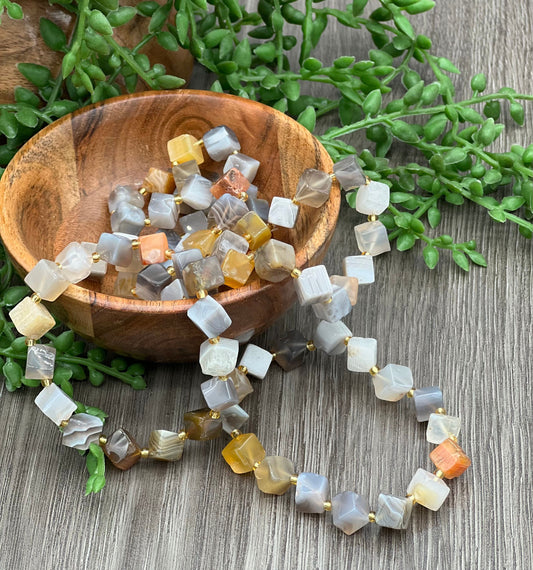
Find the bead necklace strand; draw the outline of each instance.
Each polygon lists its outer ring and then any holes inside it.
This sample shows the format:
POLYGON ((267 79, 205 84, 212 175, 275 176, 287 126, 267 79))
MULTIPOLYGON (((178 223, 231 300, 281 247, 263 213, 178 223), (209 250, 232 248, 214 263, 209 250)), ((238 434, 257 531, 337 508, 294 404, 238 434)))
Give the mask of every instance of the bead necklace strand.
MULTIPOLYGON (((235 473, 254 472, 258 486, 262 492, 281 495, 295 484, 297 510, 312 513, 331 511, 334 525, 350 535, 370 522, 396 529, 406 528, 415 502, 437 511, 450 491, 442 479, 458 477, 471 463, 457 443, 460 419, 446 414, 440 389, 436 387, 414 389, 411 370, 393 363, 380 370, 377 364, 377 340, 354 336, 340 320, 348 314, 357 300, 357 286, 374 282, 373 256, 391 250, 385 229, 377 217, 388 207, 389 189, 385 184, 370 181, 362 172, 354 156, 337 163, 331 175, 310 168, 302 174, 294 200, 275 196, 266 211, 262 200, 251 198, 252 211, 248 211, 250 185, 260 163, 242 154, 235 133, 223 125, 206 133, 200 142, 190 135, 181 135, 167 143, 177 195, 170 195, 173 186, 168 173, 152 168, 139 191, 120 185, 109 197, 113 234, 102 234, 98 244, 69 244, 52 262, 42 259, 24 280, 37 292, 20 303, 9 313, 18 331, 27 336, 28 352, 26 377, 41 380, 43 388, 34 403, 63 430, 63 444, 83 451, 98 443, 115 466, 124 471, 145 457, 168 461, 181 460, 186 440, 211 440, 226 431, 232 438, 221 454, 235 473), (208 338, 201 346, 199 360, 203 373, 212 377, 200 385, 208 408, 185 413, 181 431, 156 430, 151 433, 148 448, 141 448, 123 427, 108 437, 102 435, 103 420, 82 411, 53 381, 55 349, 35 342, 51 328, 48 310, 40 304, 41 298, 52 302, 71 284, 106 272, 106 261, 120 268, 115 289, 147 299, 174 300, 194 295, 198 298, 187 314, 208 338), (349 490, 330 498, 328 480, 320 474, 296 472, 290 459, 267 455, 255 434, 238 431, 249 417, 239 404, 253 389, 247 375, 263 380, 273 359, 287 372, 302 364, 306 353, 318 348, 333 356, 347 350, 349 371, 370 373, 377 398, 395 402, 406 395, 414 400, 418 421, 428 421, 427 440, 438 445, 429 455, 437 469, 434 474, 419 468, 407 488, 407 497, 379 494, 376 511, 371 511, 366 499, 349 490), (238 341, 219 337, 232 323, 222 306, 207 293, 223 284, 235 288, 244 284, 254 269, 262 279, 276 282, 292 275, 300 305, 311 305, 320 322, 311 341, 295 330, 278 340, 269 352, 253 344, 248 344, 237 367, 238 341), (356 209, 369 217, 367 222, 354 227, 360 255, 344 258, 344 276, 329 276, 322 265, 301 270, 296 267, 293 247, 272 238, 272 226, 294 227, 300 203, 319 208, 327 200, 333 177, 348 191, 357 188, 356 209), (197 230, 169 247, 167 231, 175 228, 182 203, 199 210, 212 206, 209 214, 216 227, 197 230), (202 145, 213 160, 226 160, 224 175, 214 184, 200 175, 197 165, 203 163, 202 145), (145 265, 149 266, 136 275, 134 288, 124 287, 120 275, 135 273, 145 265), (161 229, 160 233, 137 237, 142 228, 152 225, 161 229), (148 219, 142 210, 145 195, 151 193, 148 219), (217 249, 222 256, 221 266, 211 253, 217 249), (224 244, 225 230, 232 234, 224 244), (173 279, 178 271, 184 280, 173 279), (213 196, 218 200, 211 206, 213 196)), ((197 229, 203 215, 202 211, 182 216, 197 229)))

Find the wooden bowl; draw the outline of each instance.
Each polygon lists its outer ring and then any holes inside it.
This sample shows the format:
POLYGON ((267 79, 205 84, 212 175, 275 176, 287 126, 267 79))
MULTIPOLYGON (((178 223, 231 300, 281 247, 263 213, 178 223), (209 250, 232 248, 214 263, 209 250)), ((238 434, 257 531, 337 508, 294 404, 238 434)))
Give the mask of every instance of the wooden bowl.
MULTIPOLYGON (((111 231, 106 198, 117 183, 141 184, 149 167, 169 168, 166 141, 178 134, 189 133, 199 138, 209 129, 224 123, 236 132, 243 151, 262 162, 255 182, 260 190, 260 196, 269 200, 275 195, 293 197, 300 173, 311 167, 330 172, 333 164, 326 151, 306 129, 284 114, 258 103, 232 96, 209 92, 181 90, 127 95, 88 107, 64 117, 41 131, 28 142, 11 161, 0 182, 0 235, 18 271, 24 276, 41 258, 52 259, 71 241, 97 241, 101 233, 111 231)), ((82 336, 102 346, 120 353, 154 361, 184 361, 196 359, 204 336, 188 319, 186 313, 194 300, 166 302, 119 298, 112 295, 115 272, 111 270, 102 282, 88 280, 68 288, 49 308, 61 320, 82 336)), ((295 297, 293 279, 274 284, 259 280, 255 274, 244 288, 217 293, 215 297, 224 307, 234 323, 224 336, 237 337, 249 331, 259 332, 267 327, 288 309, 295 297)), ((295 230, 276 230, 275 237, 292 243, 297 253, 297 267, 302 268, 320 263, 330 242, 339 212, 340 192, 335 182, 329 201, 319 209, 302 206, 295 230)), ((208 158, 200 169, 220 173, 223 163, 215 163, 208 158)))

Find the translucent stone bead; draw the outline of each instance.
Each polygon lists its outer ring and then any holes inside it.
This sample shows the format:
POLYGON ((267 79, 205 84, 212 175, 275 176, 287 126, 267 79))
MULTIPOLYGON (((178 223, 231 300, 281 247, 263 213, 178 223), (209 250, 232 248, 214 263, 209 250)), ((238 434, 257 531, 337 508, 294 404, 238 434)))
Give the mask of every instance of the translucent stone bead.
POLYGON ((211 230, 202 230, 195 232, 183 240, 182 244, 185 250, 188 249, 196 249, 200 250, 203 256, 210 256, 213 250, 217 237, 216 233, 211 230))
POLYGON ((303 364, 308 350, 307 346, 308 340, 298 330, 293 330, 286 333, 283 337, 276 339, 271 347, 271 352, 275 354, 275 361, 283 370, 288 371, 295 369, 303 364))
POLYGON ((193 136, 189 134, 183 134, 168 141, 167 148, 170 160, 172 163, 176 162, 180 164, 187 162, 191 160, 195 160, 199 166, 204 160, 203 154, 197 139, 193 136))
POLYGON ((177 433, 165 430, 155 430, 151 432, 148 446, 151 457, 157 460, 166 461, 177 461, 182 458, 185 441, 177 433))
POLYGON ((180 300, 188 298, 187 292, 183 282, 181 279, 175 279, 161 291, 161 301, 169 301, 180 300))
POLYGON ((100 255, 100 257, 109 263, 116 266, 126 267, 132 262, 132 251, 131 240, 124 237, 106 233, 102 233, 97 244, 96 252, 100 255))
POLYGON ((314 513, 322 513, 324 510, 324 502, 327 501, 329 493, 329 483, 327 478, 321 475, 307 472, 298 474, 295 497, 296 509, 301 512, 314 513))
POLYGON ((389 364, 372 377, 376 397, 383 400, 390 401, 399 401, 413 386, 413 377, 410 368, 395 364, 389 364))
POLYGON ((213 196, 210 191, 211 187, 211 182, 206 178, 198 174, 195 174, 186 179, 180 193, 184 203, 185 203, 196 210, 204 210, 210 207, 213 202, 213 196))
POLYGON ((376 256, 386 252, 390 251, 390 244, 385 226, 380 221, 376 221, 372 222, 367 222, 354 227, 355 234, 358 247, 361 252, 366 252, 372 256, 376 256))
POLYGON ((253 158, 241 153, 236 153, 228 156, 223 168, 223 172, 226 173, 232 169, 236 169, 246 177, 249 182, 253 182, 260 166, 260 162, 253 158))
POLYGON ((150 219, 153 227, 165 229, 173 229, 177 223, 179 211, 173 195, 158 193, 153 193, 150 198, 148 210, 148 216, 150 219))
POLYGON ((355 207, 358 212, 368 215, 378 215, 384 212, 390 204, 390 189, 388 185, 380 182, 370 181, 369 183, 362 186, 358 189, 356 197, 356 203, 355 207))
POLYGON ((198 164, 195 160, 191 160, 181 164, 173 165, 172 169, 172 173, 174 180, 176 188, 179 192, 181 190, 187 178, 193 175, 200 175, 200 170, 198 164))
POLYGON ((108 209, 110 214, 115 211, 120 203, 125 202, 132 204, 132 205, 142 209, 144 206, 144 197, 135 189, 129 186, 119 185, 112 190, 108 198, 108 209))
POLYGON ((318 265, 316 266, 307 268, 302 271, 300 276, 295 281, 295 287, 300 305, 304 306, 326 301, 333 295, 333 287, 331 283, 326 269, 324 265, 318 265))
POLYGON ((221 411, 229 407, 239 403, 238 395, 234 386, 233 382, 227 379, 223 380, 217 377, 215 377, 206 381, 201 384, 201 389, 205 400, 210 409, 217 411, 221 411))
POLYGON ((191 234, 197 231, 206 230, 208 226, 207 222, 207 218, 203 211, 197 211, 190 214, 181 217, 179 220, 180 225, 184 232, 191 234))
POLYGON ((218 437, 222 434, 222 426, 223 424, 222 417, 214 418, 211 415, 211 410, 207 408, 188 412, 184 414, 184 429, 187 434, 188 439, 200 441, 212 440, 218 437))
POLYGON ((268 222, 270 207, 270 203, 266 200, 254 198, 249 198, 246 203, 250 210, 255 212, 264 222, 268 222))
MULTIPOLYGON (((107 271, 107 262, 101 259, 95 263, 94 260, 92 263, 90 275, 91 278, 99 279, 106 275, 107 271)), ((83 247, 88 255, 92 258, 92 254, 96 251, 96 243, 88 242, 81 242, 82 247, 83 247)))
POLYGON ((200 346, 199 361, 203 374, 214 376, 228 376, 235 368, 238 356, 239 348, 239 344, 237 340, 218 337, 217 343, 213 341, 217 339, 210 339, 203 342, 200 346))
POLYGON ((255 464, 262 462, 266 454, 262 445, 255 434, 241 434, 230 441, 222 451, 222 455, 233 471, 239 474, 250 472, 253 470, 255 464))
POLYGON ((298 205, 293 203, 290 199, 276 196, 272 198, 272 200, 269 211, 268 222, 274 225, 291 229, 294 228, 298 214, 299 209, 298 205))
POLYGON ((258 197, 258 192, 259 190, 257 186, 251 183, 247 191, 247 192, 249 199, 257 199, 258 197))
POLYGON ((111 216, 111 228, 113 232, 121 232, 131 234, 138 235, 144 227, 146 217, 143 210, 124 201, 123 203, 119 204, 116 211, 111 216))
POLYGON ((48 386, 44 387, 37 396, 34 401, 38 408, 52 421, 57 425, 70 418, 77 408, 77 404, 55 384, 53 383, 48 386))
POLYGON ((218 260, 215 256, 211 256, 190 263, 184 268, 182 273, 185 286, 189 294, 193 296, 200 290, 210 291, 215 289, 224 284, 224 277, 218 260))
POLYGON ((55 257, 55 262, 61 266, 63 276, 71 283, 77 283, 85 279, 90 275, 93 263, 92 258, 86 251, 80 243, 72 242, 55 257))
POLYGON ((351 337, 347 346, 347 369, 354 372, 368 372, 377 362, 377 343, 376 339, 371 338, 351 337))
POLYGON ((241 253, 246 254, 249 248, 247 240, 240 235, 229 230, 224 230, 216 241, 212 254, 218 258, 221 264, 230 250, 234 250, 241 253))
POLYGON ((287 458, 279 456, 269 456, 264 458, 254 472, 258 488, 263 492, 268 494, 281 495, 287 492, 291 485, 291 478, 295 472, 293 463, 287 458))
POLYGON ((267 373, 273 358, 273 355, 269 352, 253 344, 248 344, 238 366, 243 366, 247 368, 247 372, 248 374, 263 380, 267 373))
POLYGON ((471 461, 457 442, 452 439, 446 439, 430 453, 430 458, 438 470, 442 471, 445 478, 450 479, 457 477, 464 473, 471 464, 471 461))
POLYGON ((357 278, 346 276, 334 275, 330 276, 330 280, 333 286, 341 287, 344 288, 348 295, 351 305, 353 306, 357 303, 358 291, 358 287, 359 283, 357 278))
POLYGON ((331 511, 334 525, 348 535, 352 535, 370 522, 369 517, 370 510, 368 502, 365 498, 351 491, 346 491, 335 496, 331 501, 332 506, 331 511))
POLYGON ((166 252, 168 249, 168 241, 166 235, 163 233, 155 233, 139 237, 140 247, 140 252, 141 260, 143 265, 148 265, 164 263, 166 260, 166 252))
POLYGON ((430 414, 427 428, 427 439, 430 443, 439 444, 451 437, 457 437, 460 431, 460 418, 443 414, 432 413, 430 414))
POLYGON ((296 258, 294 249, 292 245, 275 239, 270 239, 267 243, 257 250, 255 257, 255 271, 261 279, 272 282, 279 282, 287 278, 296 265, 296 258))
POLYGON ((49 301, 54 301, 67 289, 70 284, 63 273, 60 267, 55 263, 49 260, 41 259, 25 277, 24 282, 36 293, 43 299, 49 301))
POLYGON ((352 306, 348 294, 344 288, 336 286, 333 286, 333 292, 330 298, 326 302, 317 303, 312 305, 313 310, 317 318, 330 322, 336 322, 340 320, 351 312, 352 306))
POLYGON ((343 259, 343 270, 346 276, 357 278, 359 285, 369 284, 374 283, 375 279, 373 259, 371 255, 360 255, 356 256, 349 256, 343 259))
POLYGON ((22 335, 30 339, 36 340, 40 338, 55 326, 55 320, 45 306, 40 303, 33 302, 30 297, 26 297, 21 301, 9 312, 9 316, 17 331, 22 335))
POLYGON ((207 131, 202 138, 206 151, 211 159, 218 162, 224 160, 235 151, 239 151, 241 147, 237 137, 233 130, 226 126, 221 125, 207 131))
POLYGON ((237 221, 243 217, 249 210, 245 203, 238 198, 229 194, 225 194, 215 201, 211 207, 208 214, 208 221, 209 227, 217 227, 221 229, 229 229, 233 228, 237 221))
POLYGON ((222 306, 215 300, 212 297, 208 296, 197 301, 188 309, 187 314, 190 320, 209 338, 213 338, 220 335, 231 326, 232 321, 222 306))
POLYGON ((235 168, 229 170, 212 185, 210 191, 213 196, 218 199, 225 194, 229 194, 235 197, 240 198, 241 195, 246 192, 249 186, 250 182, 240 171, 235 168))
POLYGON ((343 353, 346 349, 345 339, 351 337, 352 337, 352 332, 345 324, 341 322, 330 323, 326 321, 321 321, 316 328, 313 341, 317 349, 322 350, 330 355, 335 355, 343 353))
POLYGON ((149 193, 159 193, 170 194, 174 191, 175 185, 173 175, 166 171, 153 167, 149 169, 148 174, 143 182, 143 186, 149 193))
POLYGON ((325 172, 314 169, 306 169, 300 177, 294 199, 296 202, 317 208, 323 205, 329 198, 332 182, 331 177, 325 172))
POLYGON ((417 421, 422 422, 428 421, 430 415, 435 412, 439 408, 444 408, 443 397, 442 392, 439 387, 434 386, 432 387, 426 387, 414 390, 413 399, 417 417, 417 421))
POLYGON ((147 267, 138 274, 135 287, 137 296, 142 299, 147 300, 160 300, 161 292, 167 285, 169 285, 172 279, 171 277, 163 266, 159 264, 155 264, 147 267))
POLYGON ((366 177, 358 162, 356 155, 351 155, 333 164, 333 171, 339 183, 345 191, 349 191, 366 183, 366 177))
POLYGON ((91 443, 98 443, 98 441, 103 429, 103 422, 99 417, 84 413, 80 413, 72 416, 63 430, 62 437, 62 445, 83 451, 89 449, 91 443))
MULTIPOLYGON (((129 273, 139 273, 145 266, 142 261, 140 248, 135 248, 137 249, 132 249, 132 255, 130 263, 126 266, 115 266, 116 271, 120 273, 122 272, 129 273)), ((135 239, 139 239, 136 236, 135 239)))
POLYGON ((114 284, 113 293, 114 296, 126 298, 134 298, 132 291, 136 286, 137 277, 137 273, 124 272, 120 272, 117 276, 114 284))
POLYGON ((226 433, 230 434, 235 430, 240 429, 249 418, 249 416, 239 405, 235 405, 226 409, 221 412, 221 416, 223 429, 226 433))
POLYGON ((24 376, 28 379, 49 379, 53 378, 55 365, 56 349, 52 346, 40 344, 36 344, 28 347, 25 372, 24 376))
POLYGON ((413 496, 417 503, 433 511, 438 511, 449 494, 450 490, 446 483, 441 479, 433 474, 423 469, 419 468, 411 480, 407 489, 407 494, 413 496))
POLYGON ((189 263, 203 259, 202 252, 198 249, 188 249, 172 254, 172 263, 176 273, 177 277, 181 278, 183 270, 189 263))
POLYGON ((228 376, 233 383, 237 393, 239 399, 239 403, 248 395, 253 392, 253 388, 249 380, 247 375, 242 372, 236 367, 228 376))
POLYGON ((107 440, 103 448, 105 454, 115 467, 121 470, 126 470, 130 468, 139 461, 141 455, 141 451, 139 446, 133 437, 124 428, 120 428, 113 433, 107 440))
POLYGON ((221 267, 224 278, 224 284, 232 288, 239 288, 245 285, 254 269, 254 261, 245 254, 231 249, 227 254, 222 263, 221 267))
MULTIPOLYGON (((167 236, 168 245, 170 249, 175 250, 181 240, 181 236, 173 230, 165 229, 159 229, 156 233, 163 233, 167 236)), ((200 211, 199 213, 203 215, 200 211)))
POLYGON ((380 494, 378 497, 378 504, 375 521, 380 526, 399 530, 407 528, 411 515, 413 505, 413 501, 409 498, 404 498, 396 497, 392 495, 380 494))

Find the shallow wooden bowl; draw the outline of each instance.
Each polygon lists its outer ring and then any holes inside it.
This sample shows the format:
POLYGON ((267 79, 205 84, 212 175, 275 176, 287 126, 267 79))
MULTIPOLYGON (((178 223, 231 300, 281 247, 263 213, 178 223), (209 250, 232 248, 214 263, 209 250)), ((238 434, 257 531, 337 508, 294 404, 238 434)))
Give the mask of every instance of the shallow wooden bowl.
MULTIPOLYGON (((199 138, 209 129, 220 124, 229 125, 238 135, 243 152, 259 160, 261 165, 255 181, 260 190, 260 196, 270 200, 275 195, 293 197, 300 173, 307 167, 331 171, 332 163, 326 151, 306 129, 283 114, 261 104, 236 97, 208 92, 180 90, 173 92, 151 92, 120 97, 84 109, 63 118, 42 130, 23 147, 10 163, 0 182, 0 235, 19 272, 24 276, 41 258, 52 259, 71 241, 97 241, 101 233, 111 230, 106 198, 117 183, 140 184, 149 167, 169 168, 166 141, 179 134, 190 133, 199 138)), ((206 338, 187 318, 186 311, 194 301, 156 302, 120 298, 112 295, 115 273, 112 269, 102 282, 88 280, 72 286, 49 307, 54 314, 82 336, 104 347, 135 357, 158 361, 185 361, 197 358, 199 346, 206 338)), ((281 283, 271 284, 254 277, 244 288, 217 293, 215 297, 224 307, 234 323, 224 336, 236 337, 249 331, 260 332, 287 310, 296 296, 291 277, 281 283)), ((301 268, 319 263, 325 254, 334 230, 340 205, 340 191, 334 182, 330 199, 322 208, 301 207, 295 230, 276 230, 275 237, 292 242, 297 253, 297 266, 301 268)), ((207 159, 201 170, 221 173, 222 164, 207 159)))

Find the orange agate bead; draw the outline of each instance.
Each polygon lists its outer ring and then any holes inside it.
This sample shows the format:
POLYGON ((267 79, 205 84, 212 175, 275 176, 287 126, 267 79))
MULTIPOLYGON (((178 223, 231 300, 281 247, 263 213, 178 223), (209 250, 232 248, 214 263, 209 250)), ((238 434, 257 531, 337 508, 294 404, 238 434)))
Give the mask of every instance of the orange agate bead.
POLYGON ((154 192, 170 194, 175 190, 175 182, 172 173, 156 168, 150 168, 148 174, 143 182, 143 187, 150 193, 154 192))
POLYGON ((430 454, 430 458, 437 468, 443 473, 445 478, 450 479, 457 477, 464 473, 472 462, 455 440, 448 438, 434 449, 430 454))
POLYGON ((149 265, 158 263, 162 263, 166 261, 166 252, 168 248, 168 240, 166 234, 162 232, 156 233, 139 237, 141 258, 143 265, 149 265))
POLYGON ((246 177, 241 172, 235 168, 231 168, 215 183, 213 185, 210 190, 214 197, 218 199, 224 194, 230 194, 238 198, 249 189, 250 183, 246 177))

